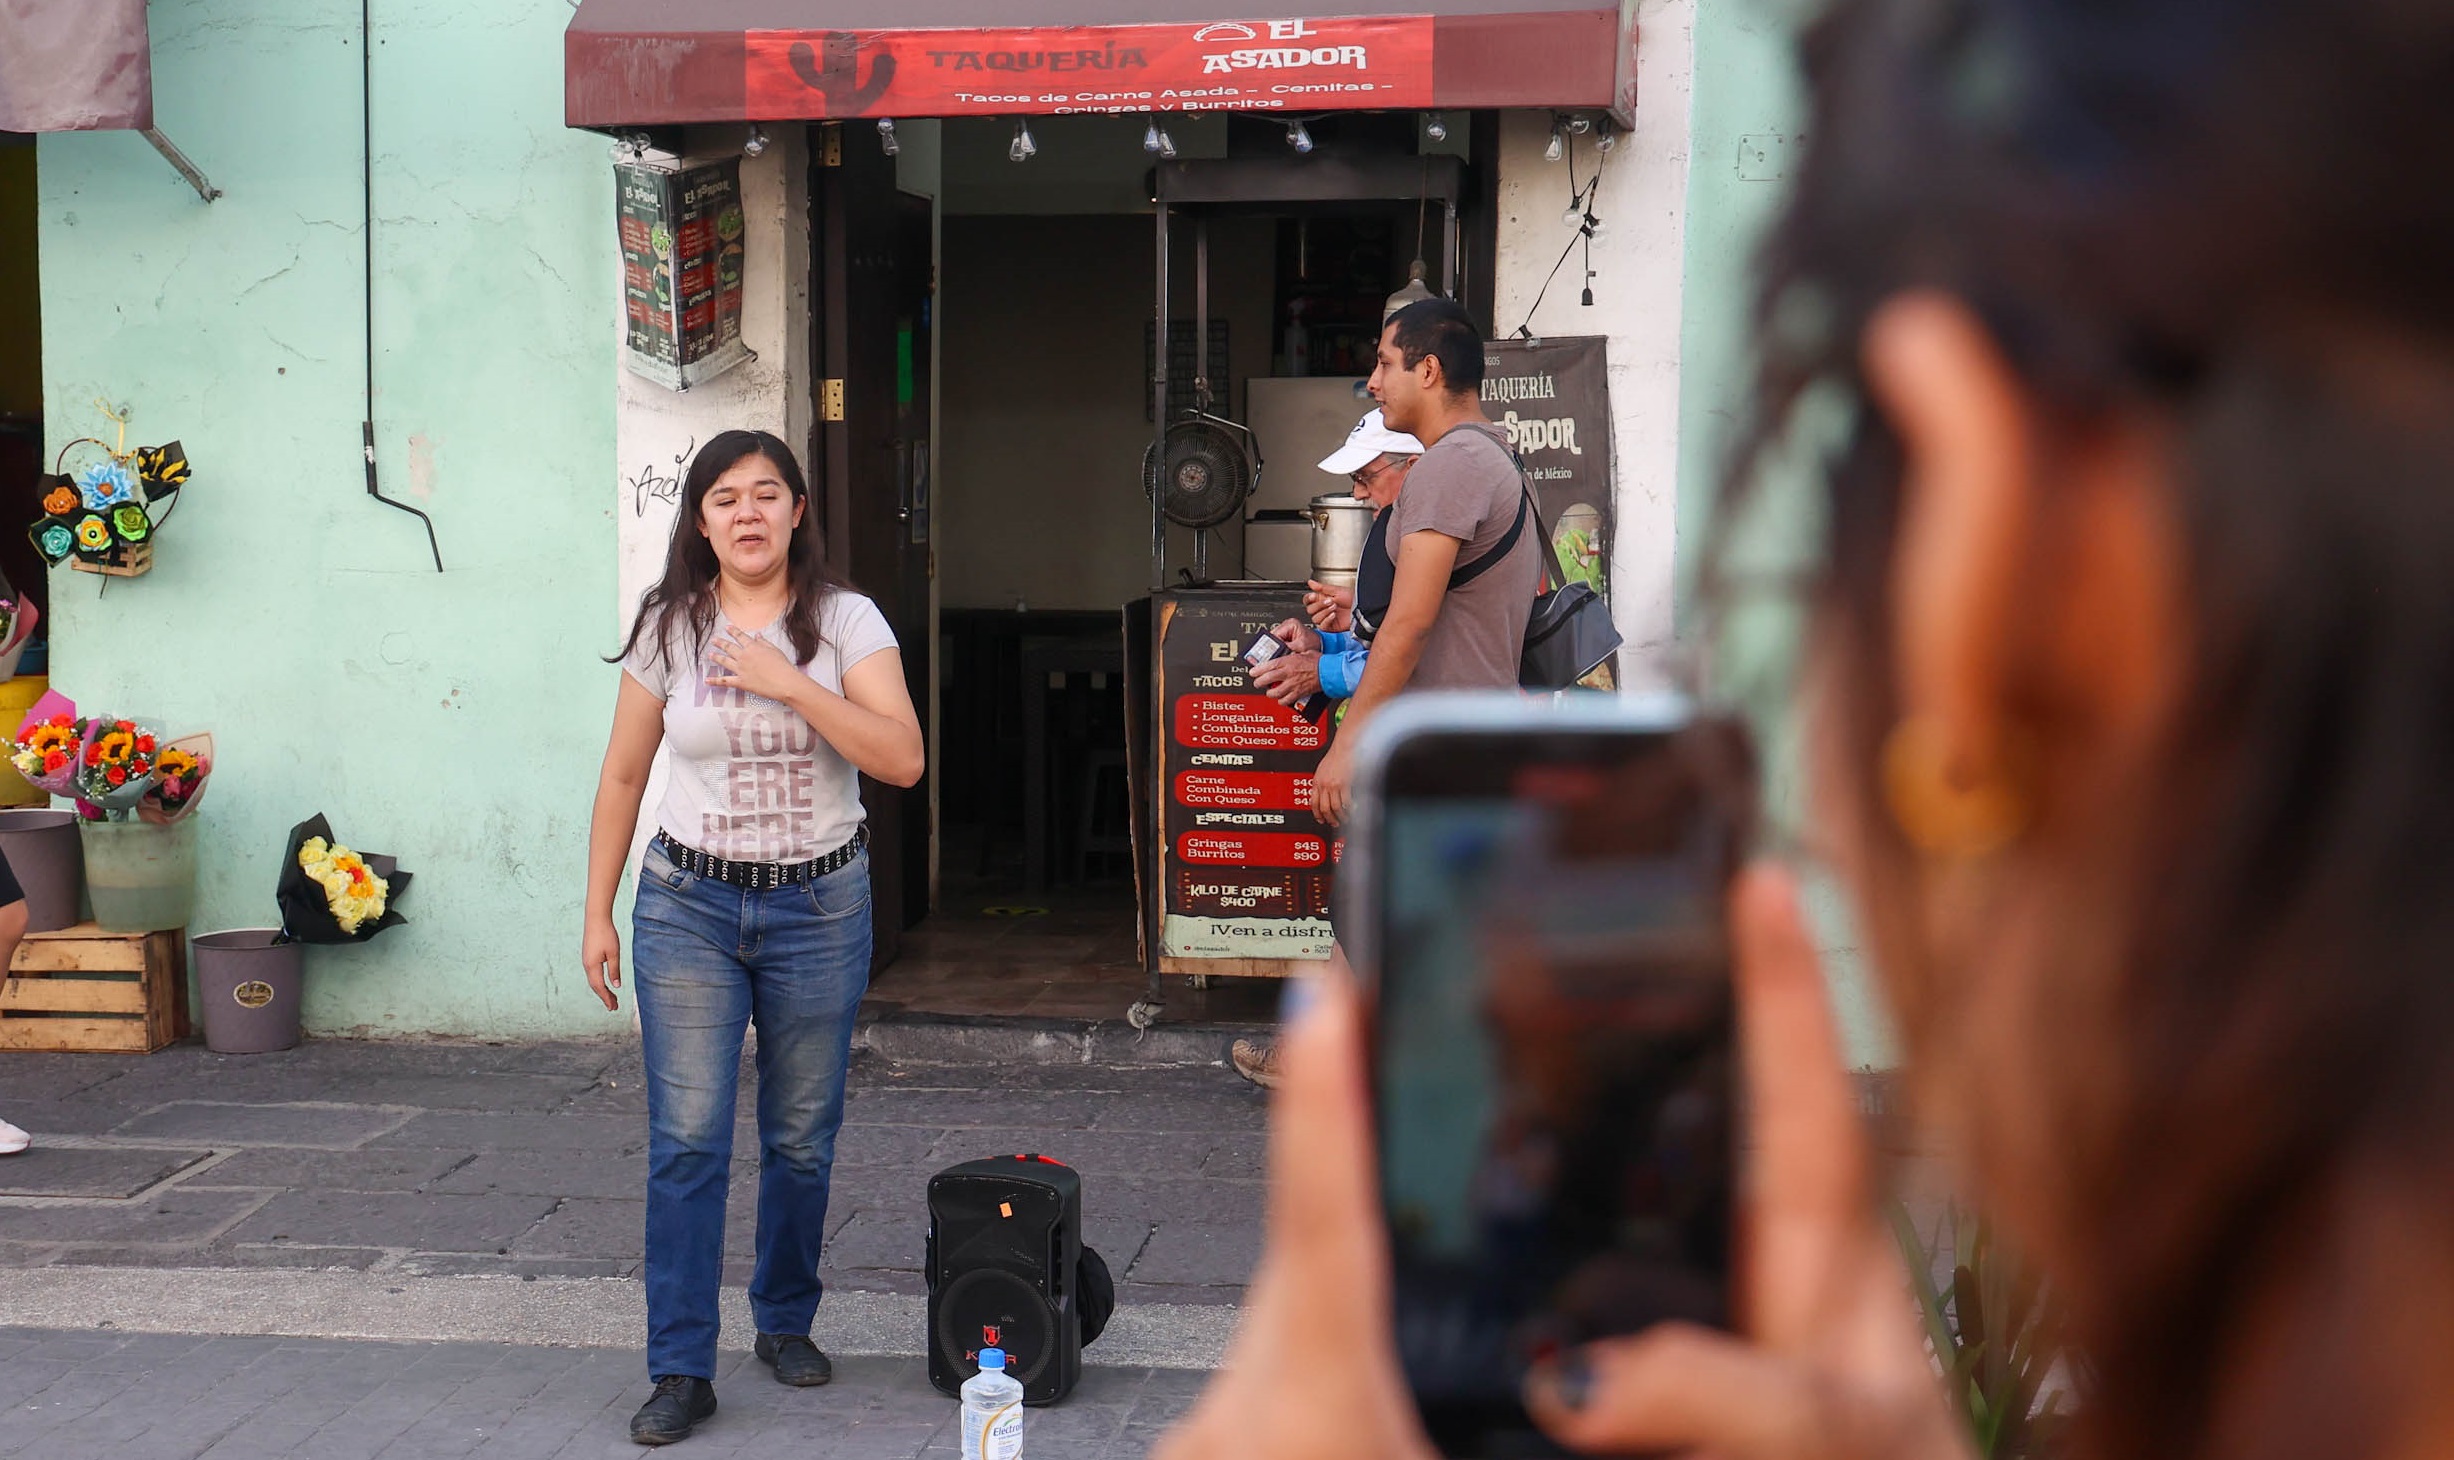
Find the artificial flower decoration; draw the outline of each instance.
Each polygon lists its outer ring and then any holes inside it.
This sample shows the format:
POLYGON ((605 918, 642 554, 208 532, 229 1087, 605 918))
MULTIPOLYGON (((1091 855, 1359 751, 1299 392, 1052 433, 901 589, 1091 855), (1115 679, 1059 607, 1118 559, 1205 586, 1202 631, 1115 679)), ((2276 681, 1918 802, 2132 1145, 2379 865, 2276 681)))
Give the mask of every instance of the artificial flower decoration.
POLYGON ((104 405, 105 412, 120 428, 117 448, 94 438, 82 438, 63 447, 51 476, 41 479, 43 517, 29 527, 29 538, 50 566, 75 558, 80 568, 132 576, 147 571, 151 556, 129 551, 149 542, 172 509, 153 505, 173 498, 188 482, 192 470, 180 442, 128 450, 125 443, 126 413, 104 405), (99 454, 99 460, 84 459, 73 473, 66 472, 71 453, 83 449, 99 454))
POLYGON ((293 828, 276 895, 288 940, 311 943, 358 942, 405 921, 396 905, 407 889, 411 875, 398 869, 396 859, 381 854, 356 852, 334 840, 328 821, 319 815, 293 828))
POLYGON ((82 502, 89 510, 100 511, 137 500, 137 482, 135 474, 118 459, 89 464, 77 473, 76 481, 82 502))
POLYGON ((135 454, 137 472, 147 500, 155 500, 175 492, 185 485, 190 474, 190 468, 181 444, 174 441, 163 446, 140 448, 135 454))

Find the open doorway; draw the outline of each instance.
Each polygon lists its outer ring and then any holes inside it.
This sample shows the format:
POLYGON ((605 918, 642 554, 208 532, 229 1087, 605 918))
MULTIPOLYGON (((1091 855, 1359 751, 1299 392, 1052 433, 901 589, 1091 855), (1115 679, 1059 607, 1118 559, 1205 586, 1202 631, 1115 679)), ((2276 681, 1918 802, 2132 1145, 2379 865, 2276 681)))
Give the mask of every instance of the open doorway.
MULTIPOLYGON (((1434 288, 1453 275, 1469 307, 1488 312, 1492 213, 1472 156, 1497 142, 1494 119, 1459 120, 1446 139, 1426 139, 1414 114, 1353 113, 1303 119, 1309 152, 1294 151, 1287 118, 1174 115, 1163 120, 1176 159, 1336 171, 1365 164, 1390 177, 1474 178, 1452 231, 1438 201, 1384 187, 1369 196, 1206 208, 1174 225, 1168 330, 1155 328, 1154 156, 1147 117, 1059 117, 1029 123, 1030 157, 1017 162, 1015 122, 961 118, 942 125, 938 287, 940 376, 931 519, 938 615, 939 900, 878 984, 887 999, 974 980, 969 996, 939 999, 953 1012, 1113 1017, 1138 995, 1143 977, 1130 849, 1122 607, 1153 589, 1152 513, 1142 475, 1153 432, 1150 385, 1164 349, 1171 401, 1190 405, 1206 381, 1209 410, 1250 430, 1261 465, 1257 487, 1228 519, 1200 535, 1180 525, 1166 529, 1171 578, 1201 562, 1212 579, 1301 580, 1309 559, 1309 529, 1290 520, 1311 498, 1346 487, 1314 466, 1371 406, 1362 388, 1386 302, 1422 258, 1434 288)), ((1274 988, 1220 989, 1176 1015, 1270 1007, 1274 988)))
MULTIPOLYGON (((26 523, 42 516, 40 478, 50 464, 44 460, 41 324, 35 138, 24 134, 0 133, 0 523, 26 523)), ((29 706, 45 673, 49 632, 48 580, 44 564, 22 530, 0 531, 0 596, 29 601, 41 617, 12 686, 29 706)), ((25 797, 14 805, 48 802, 8 772, 0 772, 25 797)), ((12 730, 18 717, 11 714, 7 723, 12 730)))

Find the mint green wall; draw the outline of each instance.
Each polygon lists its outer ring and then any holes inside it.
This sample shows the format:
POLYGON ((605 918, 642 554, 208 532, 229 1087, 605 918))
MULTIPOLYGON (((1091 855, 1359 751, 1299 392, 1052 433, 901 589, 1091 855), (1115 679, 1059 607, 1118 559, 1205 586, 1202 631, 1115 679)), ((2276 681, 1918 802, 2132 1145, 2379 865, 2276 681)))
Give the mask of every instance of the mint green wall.
MULTIPOLYGON (((1715 491, 1742 414, 1750 365, 1745 343, 1758 239, 1782 202, 1803 113, 1792 47, 1796 25, 1808 8, 1775 0, 1699 0, 1696 23, 1681 357, 1680 448, 1681 635, 1690 639, 1705 630, 1692 589, 1714 509, 1715 491)), ((1789 707, 1801 627, 1795 603, 1768 586, 1812 548, 1818 524, 1814 494, 1804 474, 1791 469, 1766 484, 1762 507, 1733 539, 1732 560, 1741 590, 1716 610, 1720 625, 1714 668, 1717 685, 1748 708, 1765 740, 1771 818, 1780 835, 1796 831, 1804 817, 1796 718, 1789 707)), ((1852 1063, 1889 1066, 1894 1055, 1879 1001, 1838 894, 1828 880, 1810 877, 1807 891, 1852 1063)))
POLYGON ((320 809, 351 844, 394 853, 417 875, 402 927, 361 948, 310 950, 306 1017, 313 1031, 513 1036, 615 1030, 575 971, 584 835, 616 679, 599 661, 613 584, 615 268, 605 142, 561 125, 562 38, 568 0, 375 0, 376 400, 383 484, 434 513, 447 573, 436 575, 419 524, 365 496, 361 464, 360 7, 334 0, 153 0, 151 16, 158 123, 227 194, 208 207, 133 133, 57 135, 39 144, 44 374, 52 446, 104 424, 90 404, 99 395, 134 408, 131 444, 182 438, 196 471, 146 577, 117 583, 56 571, 53 684, 88 707, 158 716, 170 730, 213 729, 220 763, 203 809, 200 929, 273 922, 272 888, 286 828, 320 809))

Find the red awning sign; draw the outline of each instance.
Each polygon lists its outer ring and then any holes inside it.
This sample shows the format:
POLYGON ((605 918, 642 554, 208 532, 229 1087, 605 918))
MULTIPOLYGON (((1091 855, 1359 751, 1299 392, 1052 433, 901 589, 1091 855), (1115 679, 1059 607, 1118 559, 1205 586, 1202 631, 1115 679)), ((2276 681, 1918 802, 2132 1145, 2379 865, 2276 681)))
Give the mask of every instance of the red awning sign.
POLYGON ((749 30, 745 34, 745 94, 750 114, 775 119, 1201 111, 1411 109, 1433 104, 1434 21, 1428 14, 1166 24, 904 31, 749 30))

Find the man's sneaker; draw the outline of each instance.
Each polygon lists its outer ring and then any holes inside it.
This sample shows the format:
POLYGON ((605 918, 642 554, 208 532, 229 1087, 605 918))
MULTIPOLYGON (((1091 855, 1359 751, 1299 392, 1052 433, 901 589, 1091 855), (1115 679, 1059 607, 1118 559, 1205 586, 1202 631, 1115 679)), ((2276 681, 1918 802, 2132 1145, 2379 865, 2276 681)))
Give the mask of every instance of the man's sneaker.
POLYGON ((662 1445, 682 1440, 717 1410, 717 1400, 711 1383, 703 1378, 671 1374, 657 1380, 654 1395, 633 1415, 629 1430, 631 1440, 642 1445, 662 1445))
POLYGON ((778 1382, 798 1387, 812 1387, 827 1384, 832 1378, 832 1362, 807 1335, 773 1335, 762 1333, 757 1336, 754 1348, 755 1356, 772 1367, 778 1382))
POLYGON ((1281 1081, 1278 1064, 1278 1052, 1274 1042, 1239 1039, 1231 1046, 1231 1062, 1239 1074, 1256 1085, 1266 1089, 1276 1089, 1281 1081))
POLYGON ((4 1120, 0 1120, 0 1156, 14 1155, 23 1152, 31 1146, 31 1138, 27 1132, 4 1120))

